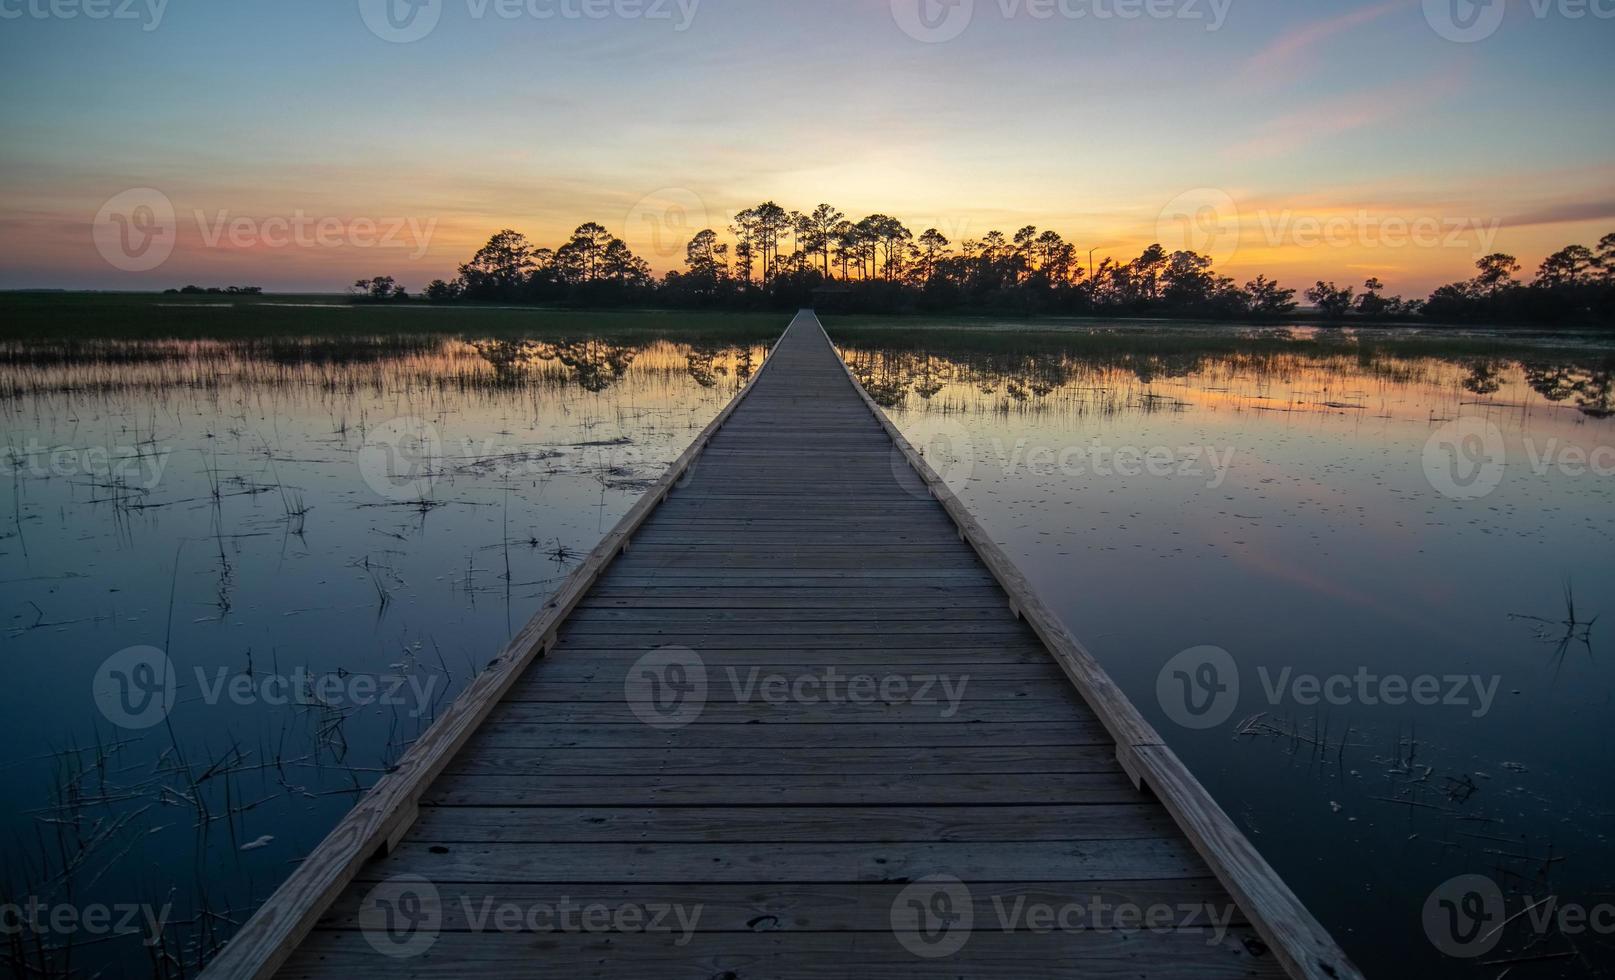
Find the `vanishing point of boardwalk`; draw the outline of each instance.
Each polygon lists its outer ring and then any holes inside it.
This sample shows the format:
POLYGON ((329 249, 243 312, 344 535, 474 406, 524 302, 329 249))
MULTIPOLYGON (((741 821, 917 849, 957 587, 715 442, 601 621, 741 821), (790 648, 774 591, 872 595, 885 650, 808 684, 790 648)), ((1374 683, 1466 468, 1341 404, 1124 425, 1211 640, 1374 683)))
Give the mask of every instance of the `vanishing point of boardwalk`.
POLYGON ((1048 612, 957 500, 879 414, 844 368, 814 315, 797 316, 756 378, 608 537, 547 607, 251 920, 209 971, 216 977, 838 978, 843 977, 1357 977, 1356 970, 1132 706, 1048 612), (1080 928, 1048 928, 1027 910, 1082 908, 1080 928), (1146 930, 1103 908, 1178 909, 1146 930))

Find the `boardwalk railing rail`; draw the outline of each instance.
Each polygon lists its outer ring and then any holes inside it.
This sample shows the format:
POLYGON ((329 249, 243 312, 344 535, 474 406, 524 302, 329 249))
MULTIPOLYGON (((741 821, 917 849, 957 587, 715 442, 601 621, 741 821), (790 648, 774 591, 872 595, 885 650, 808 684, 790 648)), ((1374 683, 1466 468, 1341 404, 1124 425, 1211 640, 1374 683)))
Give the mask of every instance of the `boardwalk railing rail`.
POLYGON ((899 451, 923 481, 1008 596, 1013 611, 1031 627, 1116 742, 1118 760, 1138 788, 1149 790, 1159 799, 1292 977, 1314 980, 1346 980, 1363 976, 1327 932, 1260 854, 1082 644, 1044 604, 1034 588, 922 454, 913 447, 864 388, 843 358, 838 358, 854 387, 899 451))
POLYGON ((397 846, 418 815, 420 798, 447 767, 526 669, 554 645, 557 630, 617 556, 630 547, 631 538, 688 473, 713 438, 757 384, 774 360, 783 333, 762 365, 735 396, 587 556, 551 598, 380 780, 374 785, 262 905, 203 972, 206 980, 266 980, 274 975, 368 860, 397 846))

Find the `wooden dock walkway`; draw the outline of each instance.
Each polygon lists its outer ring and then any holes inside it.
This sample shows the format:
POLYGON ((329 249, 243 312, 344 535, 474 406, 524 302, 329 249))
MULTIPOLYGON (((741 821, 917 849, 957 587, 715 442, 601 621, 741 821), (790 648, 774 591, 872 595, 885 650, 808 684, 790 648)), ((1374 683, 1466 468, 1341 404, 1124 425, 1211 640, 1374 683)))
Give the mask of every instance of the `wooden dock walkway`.
POLYGON ((509 647, 280 888, 208 969, 211 977, 835 978, 938 977, 1358 977, 1348 959, 858 387, 810 312, 796 317, 756 377, 509 647), (1143 924, 1109 905, 1152 911, 1143 924))

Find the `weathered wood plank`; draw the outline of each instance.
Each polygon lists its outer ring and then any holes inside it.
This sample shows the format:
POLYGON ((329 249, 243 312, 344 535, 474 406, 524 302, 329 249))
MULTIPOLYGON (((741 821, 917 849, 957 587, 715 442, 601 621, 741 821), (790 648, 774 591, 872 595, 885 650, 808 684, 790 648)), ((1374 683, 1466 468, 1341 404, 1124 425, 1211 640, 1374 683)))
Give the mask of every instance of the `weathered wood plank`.
POLYGON ((877 775, 855 774, 833 777, 785 776, 655 776, 626 780, 618 776, 527 777, 447 775, 437 780, 426 798, 430 804, 444 806, 675 806, 724 804, 738 806, 953 805, 1082 805, 1100 803, 1138 803, 1145 799, 1119 768, 1113 774, 917 774, 877 775))
MULTIPOLYGON (((588 935, 534 936, 517 933, 442 934, 425 954, 408 959, 385 961, 385 974, 393 980, 464 980, 470 963, 478 976, 496 980, 711 980, 718 978, 766 977, 772 980, 935 980, 939 977, 1006 977, 1043 980, 1249 980, 1284 976, 1274 958, 1252 954, 1249 931, 1235 928, 1220 938, 1208 929, 1165 932, 1081 931, 1044 935, 980 931, 954 955, 940 961, 917 956, 890 931, 699 935, 681 947, 668 935, 588 935)), ((323 930, 310 940, 308 953, 285 976, 302 980, 350 980, 378 969, 380 956, 360 932, 323 930)))
MULTIPOLYGON (((753 884, 698 883, 617 885, 578 883, 564 884, 564 897, 554 885, 443 882, 423 895, 423 913, 436 916, 441 932, 474 932, 488 929, 490 907, 546 908, 565 898, 574 906, 701 906, 701 915, 692 917, 695 932, 863 932, 891 930, 892 906, 905 896, 903 883, 813 883, 783 882, 761 891, 753 884)), ((971 910, 977 922, 989 923, 994 931, 1025 932, 1031 927, 1024 917, 1001 916, 1001 911, 1034 905, 1056 908, 1081 907, 1081 926, 1104 932, 1132 925, 1125 915, 1120 922, 1103 908, 1164 906, 1174 910, 1173 923, 1177 928, 1242 927, 1248 923, 1214 878, 1039 883, 969 882, 971 910), (1097 904, 1101 912, 1086 912, 1097 904)), ((365 926, 362 888, 347 892, 320 921, 320 929, 358 930, 365 926)), ((563 932, 552 918, 533 917, 522 921, 510 920, 513 931, 531 935, 563 932)))
POLYGON ((1020 746, 1112 745, 1107 732, 1092 715, 1059 722, 1037 721, 1008 724, 863 724, 843 722, 834 725, 786 723, 745 726, 742 732, 734 725, 699 722, 674 729, 658 729, 639 723, 582 725, 518 721, 503 707, 489 717, 467 751, 480 747, 499 748, 579 747, 631 750, 666 747, 724 747, 742 743, 757 752, 791 749, 815 749, 828 752, 846 745, 893 745, 923 748, 956 745, 987 746, 991 745, 1020 746))
POLYGON ((1168 837, 1176 826, 1162 807, 1153 802, 1078 806, 1032 806, 670 807, 568 808, 424 807, 411 838, 425 843, 714 842, 853 842, 1058 841, 1168 837))
POLYGON ((478 752, 461 754, 448 771, 468 775, 703 775, 789 775, 882 774, 899 768, 911 774, 984 773, 1109 773, 1118 769, 1110 747, 1076 746, 1017 749, 1005 747, 874 747, 844 748, 832 754, 819 750, 776 750, 766 753, 748 750, 744 738, 737 738, 733 746, 708 748, 681 747, 627 752, 611 749, 573 748, 536 749, 481 747, 478 752))
MULTIPOLYGON (((709 701, 689 720, 710 724, 746 725, 760 727, 775 724, 813 724, 836 725, 852 723, 906 725, 931 724, 970 725, 982 723, 1017 723, 1047 720, 1055 710, 1088 711, 1073 695, 1067 703, 1053 698, 962 702, 945 718, 937 705, 894 702, 859 704, 844 702, 792 703, 788 708, 764 702, 709 701)), ((506 704, 508 720, 525 722, 544 721, 550 724, 583 725, 645 723, 626 701, 573 702, 509 700, 506 704)))
POLYGON ((1201 858, 1179 833, 1165 837, 1090 841, 978 841, 941 844, 917 842, 753 843, 742 849, 730 843, 510 843, 441 845, 411 838, 400 845, 388 863, 392 873, 418 875, 434 881, 534 883, 538 882, 659 883, 712 882, 872 882, 911 881, 940 874, 964 880, 1009 880, 1031 882, 1202 877, 1208 873, 1201 858))

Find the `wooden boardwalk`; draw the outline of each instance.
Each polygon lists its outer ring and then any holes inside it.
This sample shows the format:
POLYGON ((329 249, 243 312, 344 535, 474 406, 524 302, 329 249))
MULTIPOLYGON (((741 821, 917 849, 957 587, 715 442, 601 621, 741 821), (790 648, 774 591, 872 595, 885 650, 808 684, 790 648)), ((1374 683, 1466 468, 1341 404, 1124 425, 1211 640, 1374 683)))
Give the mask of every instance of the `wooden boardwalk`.
POLYGON ((1106 977, 1357 977, 1353 966, 1187 772, 852 381, 814 316, 795 319, 756 378, 509 648, 243 929, 208 972, 217 977, 615 977, 627 978, 1106 977), (1154 910, 1151 930, 1105 906, 1154 910))

